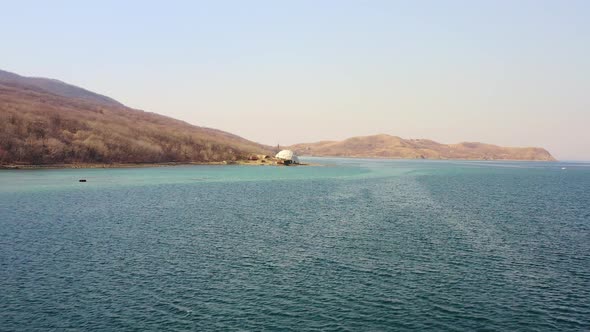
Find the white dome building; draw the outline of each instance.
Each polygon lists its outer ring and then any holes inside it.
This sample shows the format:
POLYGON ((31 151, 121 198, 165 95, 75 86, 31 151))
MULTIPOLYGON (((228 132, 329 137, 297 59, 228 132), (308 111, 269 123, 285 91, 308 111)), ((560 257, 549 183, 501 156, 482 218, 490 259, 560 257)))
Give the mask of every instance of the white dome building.
POLYGON ((283 150, 276 154, 275 158, 276 158, 282 161, 285 165, 294 164, 299 164, 299 159, 297 155, 295 155, 293 151, 289 150, 283 150))

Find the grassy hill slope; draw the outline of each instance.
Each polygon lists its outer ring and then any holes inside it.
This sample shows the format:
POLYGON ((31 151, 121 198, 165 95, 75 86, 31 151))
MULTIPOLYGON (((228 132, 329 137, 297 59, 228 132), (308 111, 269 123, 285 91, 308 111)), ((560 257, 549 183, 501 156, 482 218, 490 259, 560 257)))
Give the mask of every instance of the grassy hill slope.
POLYGON ((394 136, 382 134, 378 135, 351 138, 341 141, 325 141, 314 143, 308 143, 298 144, 288 147, 302 155, 325 156, 361 157, 420 159, 462 159, 485 160, 533 160, 554 161, 553 156, 543 148, 531 147, 518 148, 514 147, 503 147, 489 144, 470 142, 465 142, 457 144, 442 144, 428 139, 415 139, 409 140, 394 136))

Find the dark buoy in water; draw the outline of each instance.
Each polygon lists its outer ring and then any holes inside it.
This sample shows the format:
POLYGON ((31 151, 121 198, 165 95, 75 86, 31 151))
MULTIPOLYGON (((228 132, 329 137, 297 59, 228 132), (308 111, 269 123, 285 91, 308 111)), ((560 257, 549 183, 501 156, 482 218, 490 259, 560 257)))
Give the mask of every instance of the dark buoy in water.
POLYGON ((80 179, 79 182, 87 182, 87 180, 85 179, 80 179))

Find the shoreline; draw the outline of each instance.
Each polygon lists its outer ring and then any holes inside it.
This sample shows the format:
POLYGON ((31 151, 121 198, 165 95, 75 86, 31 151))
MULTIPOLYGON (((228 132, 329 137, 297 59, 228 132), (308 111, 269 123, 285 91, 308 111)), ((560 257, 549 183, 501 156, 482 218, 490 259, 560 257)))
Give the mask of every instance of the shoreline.
MULTIPOLYGON (((115 168, 119 169, 128 168, 142 168, 165 167, 188 166, 270 166, 278 167, 307 166, 321 166, 320 164, 308 163, 285 165, 279 162, 275 159, 247 160, 230 161, 208 162, 170 162, 148 163, 86 163, 64 164, 10 164, 0 165, 0 171, 5 170, 30 170, 53 169, 96 169, 115 168)), ((382 157, 335 156, 323 156, 303 155, 303 157, 320 158, 366 159, 389 160, 401 160, 416 161, 420 160, 427 161, 449 161, 490 162, 497 162, 501 161, 512 162, 561 162, 558 160, 535 160, 501 159, 425 159, 402 158, 382 157)))
POLYGON ((275 161, 263 162, 259 160, 241 160, 237 161, 205 162, 175 162, 153 163, 112 163, 108 164, 94 163, 60 164, 41 164, 37 165, 31 164, 14 164, 0 165, 0 170, 30 170, 53 169, 89 169, 112 168, 141 168, 164 167, 187 166, 271 166, 276 167, 309 166, 317 166, 308 163, 285 165, 275 161))
POLYGON ((473 161, 496 162, 506 161, 511 162, 564 162, 561 160, 555 159, 551 160, 537 159, 480 159, 475 158, 471 159, 463 159, 459 158, 455 159, 449 158, 415 158, 393 157, 371 156, 343 156, 311 155, 300 155, 300 157, 321 158, 332 158, 355 159, 366 159, 389 160, 395 160, 418 161, 473 161))
POLYGON ((86 169, 109 168, 137 168, 160 167, 191 165, 224 165, 220 162, 210 163, 193 163, 188 162, 184 163, 117 163, 107 164, 89 163, 67 164, 40 164, 36 165, 32 164, 22 164, 0 165, 0 170, 25 170, 48 169, 86 169))

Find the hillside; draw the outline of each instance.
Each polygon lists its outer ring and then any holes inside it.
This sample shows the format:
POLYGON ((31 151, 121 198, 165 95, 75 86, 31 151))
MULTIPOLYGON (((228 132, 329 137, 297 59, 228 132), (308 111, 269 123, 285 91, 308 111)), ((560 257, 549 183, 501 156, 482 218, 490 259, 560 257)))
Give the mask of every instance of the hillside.
POLYGON ((33 77, 25 77, 6 71, 0 70, 0 81, 1 83, 25 86, 41 89, 42 90, 59 96, 71 98, 81 99, 106 105, 115 106, 123 106, 121 103, 111 98, 86 90, 82 88, 65 83, 58 80, 45 78, 33 77))
POLYGON ((421 159, 457 159, 480 160, 525 160, 554 161, 555 159, 549 152, 542 148, 532 147, 503 147, 489 144, 470 142, 465 142, 457 144, 442 144, 428 139, 404 139, 399 137, 382 134, 373 136, 355 137, 340 141, 325 141, 314 143, 298 144, 288 147, 301 155, 322 156, 361 157, 388 158, 421 159))
POLYGON ((129 108, 107 97, 54 80, 38 78, 26 78, 6 72, 0 72, 0 164, 136 163, 183 162, 213 162, 246 159, 250 153, 271 153, 269 148, 223 131, 201 127, 160 115, 129 108))

